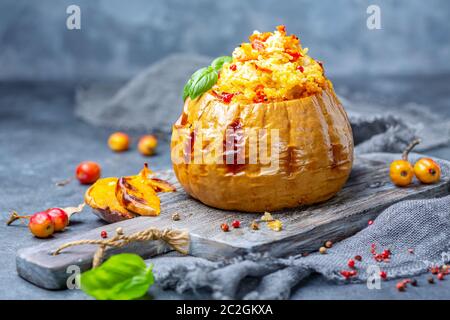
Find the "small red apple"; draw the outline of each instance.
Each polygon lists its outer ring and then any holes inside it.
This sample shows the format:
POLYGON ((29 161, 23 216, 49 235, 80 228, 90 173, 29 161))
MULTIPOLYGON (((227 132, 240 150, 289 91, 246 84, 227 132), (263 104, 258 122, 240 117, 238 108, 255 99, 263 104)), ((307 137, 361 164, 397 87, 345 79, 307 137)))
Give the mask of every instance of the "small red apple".
POLYGON ((89 161, 85 161, 80 163, 77 167, 76 172, 76 176, 80 183, 85 184, 91 184, 95 182, 100 178, 101 174, 101 169, 100 165, 95 162, 89 161))
POLYGON ((29 228, 33 235, 34 235, 39 238, 46 238, 52 235, 54 231, 54 224, 50 215, 46 212, 39 212, 34 214, 30 217, 29 224, 29 228))
POLYGON ((140 139, 138 143, 138 149, 141 154, 145 156, 149 156, 153 155, 158 144, 158 142, 157 138, 153 135, 145 135, 140 138, 140 139))
POLYGON ((66 226, 67 226, 69 222, 69 218, 66 212, 63 210, 59 208, 51 208, 46 211, 50 216, 54 224, 54 231, 58 232, 64 230, 66 226))

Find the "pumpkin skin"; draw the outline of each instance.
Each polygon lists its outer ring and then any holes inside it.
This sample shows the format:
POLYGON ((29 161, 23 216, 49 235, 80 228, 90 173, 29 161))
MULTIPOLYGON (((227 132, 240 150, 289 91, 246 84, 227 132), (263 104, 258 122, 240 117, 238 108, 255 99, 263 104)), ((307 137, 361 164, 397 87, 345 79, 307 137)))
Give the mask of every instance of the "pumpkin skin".
MULTIPOLYGON (((253 212, 273 211, 321 202, 330 199, 342 188, 349 176, 353 161, 353 138, 350 124, 346 113, 330 85, 320 94, 289 101, 240 105, 236 103, 226 104, 214 95, 207 93, 194 100, 187 99, 184 104, 183 113, 174 125, 171 144, 173 168, 178 180, 188 194, 207 205, 220 209, 253 212), (223 145, 226 130, 237 123, 244 129, 267 129, 268 142, 272 138, 270 129, 278 129, 279 141, 278 150, 279 164, 277 168, 259 163, 249 164, 247 151, 245 155, 245 164, 205 163, 185 162, 189 155, 189 140, 195 140, 194 126, 202 129, 201 149, 203 154, 217 146, 223 145), (222 134, 216 135, 205 133, 205 129, 222 134)), ((236 140, 248 144, 248 136, 236 140)))

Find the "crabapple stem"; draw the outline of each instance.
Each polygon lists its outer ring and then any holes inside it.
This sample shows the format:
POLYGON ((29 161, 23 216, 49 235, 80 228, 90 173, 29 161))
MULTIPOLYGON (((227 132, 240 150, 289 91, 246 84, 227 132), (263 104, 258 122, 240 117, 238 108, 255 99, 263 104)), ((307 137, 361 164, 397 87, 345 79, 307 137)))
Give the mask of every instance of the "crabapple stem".
POLYGON ((408 157, 409 153, 413 150, 414 147, 418 145, 421 141, 420 139, 415 139, 407 146, 402 155, 402 159, 406 161, 408 161, 408 157))
POLYGON ((31 215, 27 215, 23 216, 19 215, 16 211, 13 211, 9 219, 6 224, 9 225, 15 221, 19 219, 28 219, 32 216, 31 215))

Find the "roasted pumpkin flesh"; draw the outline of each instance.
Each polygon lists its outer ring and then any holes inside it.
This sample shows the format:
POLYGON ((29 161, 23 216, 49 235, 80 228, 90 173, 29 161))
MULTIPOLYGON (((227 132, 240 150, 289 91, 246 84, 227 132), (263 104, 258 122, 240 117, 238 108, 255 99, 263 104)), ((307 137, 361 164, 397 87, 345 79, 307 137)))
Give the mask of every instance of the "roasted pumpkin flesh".
POLYGON ((94 209, 102 213, 101 217, 108 221, 132 218, 137 215, 152 216, 156 216, 160 214, 160 200, 156 192, 170 192, 175 191, 175 187, 163 180, 154 177, 152 172, 148 167, 146 163, 143 169, 138 175, 118 178, 114 177, 101 179, 89 188, 85 195, 85 202, 94 209))

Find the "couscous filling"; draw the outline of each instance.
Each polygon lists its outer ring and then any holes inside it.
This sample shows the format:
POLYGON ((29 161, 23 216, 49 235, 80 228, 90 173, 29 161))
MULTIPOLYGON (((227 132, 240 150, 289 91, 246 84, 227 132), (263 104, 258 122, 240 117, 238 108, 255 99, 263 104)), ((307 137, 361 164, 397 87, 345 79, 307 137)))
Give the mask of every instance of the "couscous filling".
POLYGON ((276 31, 261 33, 256 31, 249 37, 250 43, 243 43, 235 49, 232 55, 232 61, 224 64, 216 84, 212 87, 212 92, 226 102, 253 103, 282 101, 307 97, 321 92, 329 83, 325 76, 322 64, 307 55, 308 49, 301 47, 300 40, 294 35, 287 35, 284 26, 278 26, 276 31))

